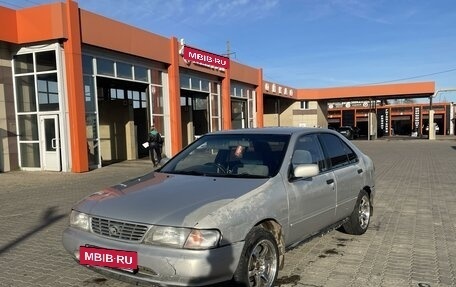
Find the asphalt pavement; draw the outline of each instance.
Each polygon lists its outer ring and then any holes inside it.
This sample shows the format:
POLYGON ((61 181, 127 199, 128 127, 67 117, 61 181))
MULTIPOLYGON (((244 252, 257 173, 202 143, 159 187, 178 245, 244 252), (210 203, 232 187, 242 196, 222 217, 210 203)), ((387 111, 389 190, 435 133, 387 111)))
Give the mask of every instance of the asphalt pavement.
MULTIPOLYGON (((363 236, 351 236, 335 230, 287 252, 284 270, 280 271, 277 286, 310 286, 314 287, 347 286, 414 286, 419 287, 456 286, 456 137, 450 136, 433 141, 418 139, 405 140, 401 138, 366 141, 354 141, 356 145, 373 158, 376 166, 376 187, 377 193, 371 225, 363 236)), ((0 174, 0 286, 132 286, 125 283, 106 278, 83 267, 73 260, 62 247, 61 235, 68 222, 68 214, 72 205, 83 197, 100 189, 149 172, 153 168, 150 160, 138 160, 118 163, 83 174, 17 171, 0 174)))

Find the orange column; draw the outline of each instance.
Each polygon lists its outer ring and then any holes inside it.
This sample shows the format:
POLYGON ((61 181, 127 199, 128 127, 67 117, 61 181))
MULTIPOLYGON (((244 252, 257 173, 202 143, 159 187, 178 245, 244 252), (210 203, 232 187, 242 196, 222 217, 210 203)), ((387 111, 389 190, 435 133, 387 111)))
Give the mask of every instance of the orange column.
POLYGON ((171 150, 172 156, 178 152, 182 149, 182 126, 181 121, 180 98, 180 90, 179 67, 179 46, 177 38, 173 37, 170 40, 170 47, 171 63, 168 68, 169 84, 169 94, 170 116, 170 126, 171 146, 171 150))
POLYGON ((263 70, 259 68, 258 73, 258 83, 259 83, 256 89, 256 111, 257 109, 256 115, 257 127, 263 127, 264 125, 264 111, 263 90, 263 70))
POLYGON ((79 10, 76 2, 71 0, 67 0, 66 5, 66 18, 68 38, 64 43, 66 83, 67 85, 68 112, 68 117, 70 129, 69 136, 71 152, 71 168, 73 172, 85 172, 89 170, 88 161, 87 140, 86 135, 85 108, 83 86, 83 81, 81 43, 81 33, 79 19, 79 10))
POLYGON ((225 73, 225 77, 222 81, 222 96, 221 94, 222 100, 222 128, 223 130, 227 130, 232 128, 231 123, 231 107, 230 86, 230 70, 226 68, 225 73))

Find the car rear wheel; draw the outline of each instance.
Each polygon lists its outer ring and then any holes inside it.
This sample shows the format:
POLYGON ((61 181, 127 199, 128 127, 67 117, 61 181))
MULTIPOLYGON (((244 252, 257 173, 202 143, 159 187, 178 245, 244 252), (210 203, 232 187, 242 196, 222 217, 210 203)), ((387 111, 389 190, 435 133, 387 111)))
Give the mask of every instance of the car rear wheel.
POLYGON ((262 287, 272 287, 277 277, 279 262, 278 249, 276 241, 273 235, 264 228, 257 226, 250 231, 246 238, 245 244, 239 264, 233 278, 235 286, 262 287))
POLYGON ((364 233, 367 229, 370 223, 371 211, 370 199, 368 194, 365 190, 361 190, 358 197, 355 207, 347 222, 343 224, 343 228, 346 233, 356 235, 360 235, 364 233))

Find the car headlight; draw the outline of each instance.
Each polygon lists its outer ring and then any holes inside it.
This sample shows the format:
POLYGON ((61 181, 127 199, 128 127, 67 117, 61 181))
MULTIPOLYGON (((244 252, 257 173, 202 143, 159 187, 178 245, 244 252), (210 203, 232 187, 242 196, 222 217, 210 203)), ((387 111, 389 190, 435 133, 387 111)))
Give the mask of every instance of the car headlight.
POLYGON ((73 210, 72 209, 70 216, 70 226, 74 227, 87 231, 89 231, 90 224, 89 221, 89 215, 73 210))
POLYGON ((162 245, 176 248, 197 249, 208 249, 216 247, 218 244, 221 236, 219 230, 202 230, 186 228, 181 228, 161 226, 154 226, 149 230, 144 239, 144 244, 155 245, 162 245))

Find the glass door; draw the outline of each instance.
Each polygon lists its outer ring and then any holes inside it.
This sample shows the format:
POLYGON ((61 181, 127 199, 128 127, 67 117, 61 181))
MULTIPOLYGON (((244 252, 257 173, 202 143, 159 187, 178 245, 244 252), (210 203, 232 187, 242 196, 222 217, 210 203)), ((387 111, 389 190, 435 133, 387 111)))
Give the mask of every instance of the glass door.
POLYGON ((244 100, 236 100, 232 99, 231 104, 231 110, 232 128, 235 129, 239 129, 246 128, 248 127, 247 123, 246 112, 246 101, 244 100))
POLYGON ((40 118, 41 140, 40 141, 41 145, 42 163, 42 169, 50 171, 61 171, 60 139, 59 134, 59 128, 58 115, 41 115, 40 118))

